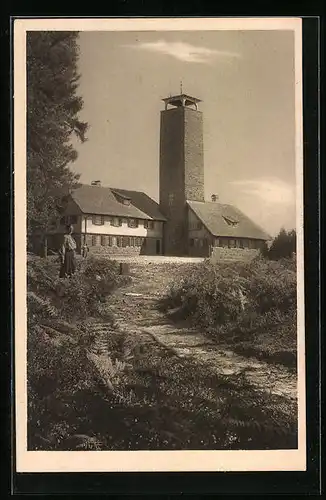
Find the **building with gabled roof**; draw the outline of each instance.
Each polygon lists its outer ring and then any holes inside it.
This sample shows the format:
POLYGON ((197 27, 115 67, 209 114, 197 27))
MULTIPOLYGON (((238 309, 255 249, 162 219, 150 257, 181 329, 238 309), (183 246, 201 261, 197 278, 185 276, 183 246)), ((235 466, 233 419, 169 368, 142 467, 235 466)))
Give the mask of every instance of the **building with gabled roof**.
POLYGON ((90 185, 82 185, 72 191, 66 198, 64 212, 59 226, 53 233, 61 234, 66 223, 72 223, 79 250, 85 242, 92 251, 100 251, 111 254, 161 254, 177 256, 194 256, 207 257, 213 255, 218 258, 241 258, 255 255, 270 237, 267 233, 233 205, 219 203, 216 195, 212 195, 212 201, 206 201, 204 195, 204 169, 203 116, 198 107, 199 99, 183 93, 163 99, 166 108, 161 111, 160 139, 159 188, 159 204, 143 192, 102 186, 100 181, 95 181, 90 185))

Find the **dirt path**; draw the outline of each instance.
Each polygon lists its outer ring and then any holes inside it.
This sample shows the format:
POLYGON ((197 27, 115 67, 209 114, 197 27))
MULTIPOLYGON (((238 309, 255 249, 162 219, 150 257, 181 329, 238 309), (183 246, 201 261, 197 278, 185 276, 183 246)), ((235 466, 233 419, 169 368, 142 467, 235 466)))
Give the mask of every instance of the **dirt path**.
POLYGON ((118 328, 122 331, 142 335, 147 334, 162 346, 172 351, 180 358, 190 358, 205 364, 215 373, 227 376, 240 376, 257 390, 262 392, 280 396, 287 400, 287 404, 295 408, 297 391, 295 374, 282 365, 277 365, 264 362, 251 357, 243 357, 208 340, 201 331, 197 331, 181 324, 177 325, 169 321, 166 316, 157 309, 157 301, 164 293, 170 283, 171 277, 182 270, 182 265, 146 263, 131 265, 132 283, 126 287, 117 291, 114 296, 111 306, 115 316, 118 328))

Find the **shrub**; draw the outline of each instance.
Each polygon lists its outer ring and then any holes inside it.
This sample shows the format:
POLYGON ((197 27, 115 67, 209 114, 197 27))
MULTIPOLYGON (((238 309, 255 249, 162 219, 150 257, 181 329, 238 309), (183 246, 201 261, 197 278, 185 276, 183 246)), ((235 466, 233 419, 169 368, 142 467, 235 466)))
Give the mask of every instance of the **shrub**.
MULTIPOLYGON (((90 258, 85 261, 78 259, 77 272, 71 278, 59 279, 59 261, 54 258, 43 259, 38 257, 29 257, 27 270, 28 280, 27 304, 28 308, 28 357, 27 364, 28 386, 28 414, 29 448, 38 449, 61 449, 73 435, 76 426, 81 425, 81 419, 87 416, 85 397, 89 394, 94 398, 99 388, 99 377, 110 382, 110 376, 115 384, 124 366, 118 361, 113 361, 105 356, 89 357, 88 352, 94 343, 96 332, 90 328, 91 319, 87 321, 89 317, 104 318, 108 324, 113 323, 113 318, 106 308, 106 301, 114 289, 124 283, 127 278, 119 276, 119 267, 117 263, 103 258, 90 258)), ((88 437, 86 449, 94 449, 96 437, 88 437)))
POLYGON ((38 299, 30 295, 28 312, 38 315, 44 313, 46 316, 46 310, 50 308, 56 308, 59 315, 63 318, 70 320, 79 320, 96 315, 102 315, 106 313, 104 303, 115 288, 125 283, 128 277, 119 276, 119 267, 117 262, 102 258, 91 257, 85 261, 78 260, 77 271, 71 278, 59 278, 59 262, 55 259, 43 259, 34 257, 28 260, 28 290, 37 295, 38 299), (44 302, 37 306, 36 300, 44 302), (44 308, 43 313, 40 310, 40 306, 44 308))
POLYGON ((177 307, 183 311, 184 317, 189 317, 196 324, 208 328, 212 328, 246 318, 251 320, 258 315, 262 315, 272 311, 274 315, 285 313, 296 308, 296 274, 292 262, 285 259, 275 262, 259 258, 247 263, 238 262, 230 264, 220 263, 214 264, 208 261, 199 266, 191 275, 183 276, 180 280, 173 283, 167 295, 160 304, 167 309, 177 307))

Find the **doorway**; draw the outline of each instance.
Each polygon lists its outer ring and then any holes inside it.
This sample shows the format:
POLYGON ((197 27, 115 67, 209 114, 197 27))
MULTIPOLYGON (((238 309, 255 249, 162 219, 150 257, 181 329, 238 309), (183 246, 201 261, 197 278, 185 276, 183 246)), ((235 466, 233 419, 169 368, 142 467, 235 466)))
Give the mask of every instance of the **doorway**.
POLYGON ((156 240, 156 253, 158 256, 161 252, 161 242, 160 240, 156 240))

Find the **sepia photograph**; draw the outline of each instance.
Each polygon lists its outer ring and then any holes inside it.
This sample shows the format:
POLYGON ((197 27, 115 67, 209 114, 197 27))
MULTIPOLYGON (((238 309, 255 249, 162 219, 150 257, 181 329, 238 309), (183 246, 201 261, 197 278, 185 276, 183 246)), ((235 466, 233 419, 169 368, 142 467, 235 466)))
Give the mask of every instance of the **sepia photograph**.
POLYGON ((204 470, 305 470, 305 452, 303 248, 303 194, 300 19, 272 19, 148 20, 15 20, 15 148, 16 410, 16 460, 21 471, 204 470))

